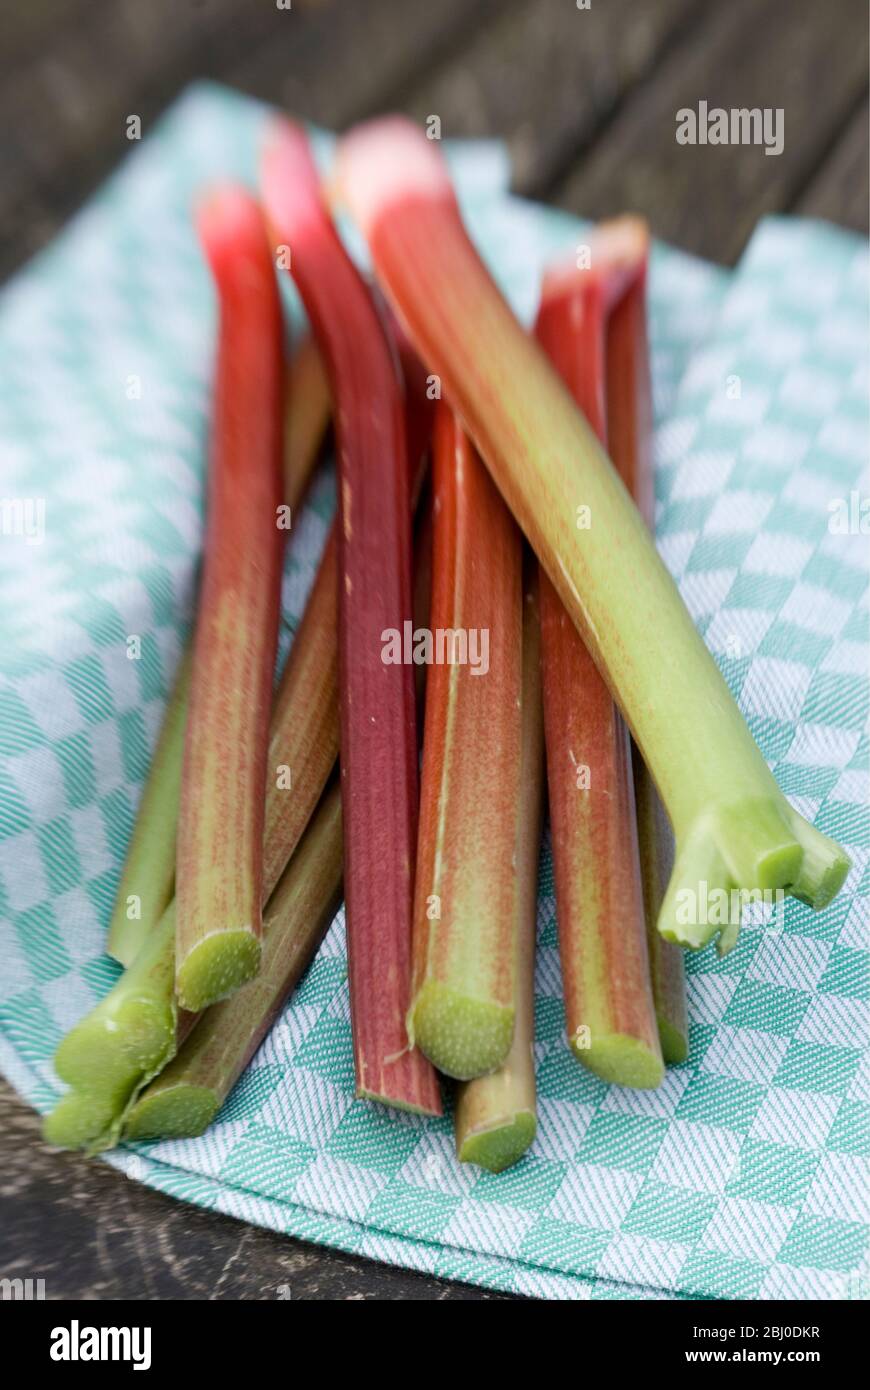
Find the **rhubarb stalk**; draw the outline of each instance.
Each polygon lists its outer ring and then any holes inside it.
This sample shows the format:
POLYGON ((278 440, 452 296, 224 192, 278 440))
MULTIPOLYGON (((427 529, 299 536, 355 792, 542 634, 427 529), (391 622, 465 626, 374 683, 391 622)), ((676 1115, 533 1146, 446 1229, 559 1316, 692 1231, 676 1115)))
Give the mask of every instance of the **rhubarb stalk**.
POLYGON ((327 379, 322 360, 313 339, 307 333, 296 346, 287 369, 283 441, 283 501, 292 512, 301 500, 307 486, 331 417, 331 403, 327 379))
POLYGON ((466 1082, 457 1088, 455 1115, 456 1150, 458 1158, 497 1173, 515 1163, 532 1144, 536 1130, 536 1100, 534 1054, 534 976, 537 911, 537 881, 542 818, 544 755, 541 691, 540 627, 535 566, 529 565, 525 588, 522 643, 521 737, 521 768, 516 800, 512 809, 515 878, 512 907, 517 944, 514 1033, 510 1050, 504 1064, 494 1073, 466 1082))
POLYGON ((125 1137, 136 1140, 201 1134, 210 1124, 264 1038, 315 953, 341 899, 342 852, 340 791, 336 785, 326 795, 264 912, 263 951, 259 975, 230 998, 211 1007, 166 1068, 137 1099, 126 1117, 125 1137))
POLYGON ((328 370, 334 404, 339 467, 339 649, 344 860, 351 1012, 358 1095, 417 1112, 439 1113, 440 1098, 434 1069, 408 1040, 404 1018, 410 1001, 411 904, 417 807, 417 761, 413 670, 409 665, 385 663, 381 654, 389 632, 411 622, 411 511, 402 395, 394 358, 370 294, 343 249, 322 202, 317 177, 304 133, 287 122, 276 122, 262 165, 264 200, 276 243, 289 247, 291 271, 328 370))
MULTIPOLYGON (((178 815, 190 679, 191 649, 189 644, 183 655, 138 810, 108 934, 106 951, 125 966, 130 965, 144 940, 162 916, 174 893, 178 815)), ((295 350, 287 371, 283 477, 283 499, 291 514, 299 503, 310 478, 329 419, 330 403, 323 365, 312 340, 306 336, 295 350)))
MULTIPOLYGON (((607 434, 610 456, 650 531, 654 532, 654 479, 652 455, 653 410, 646 305, 650 237, 645 222, 625 218, 601 228, 596 238, 596 263, 606 269, 621 261, 628 273, 626 285, 611 309, 607 322, 606 361, 607 434)), ((688 1055, 688 1028, 684 958, 679 946, 661 937, 655 926, 673 864, 673 836, 653 781, 636 745, 632 746, 635 798, 651 982, 662 1055, 666 1063, 682 1063, 688 1055)))
MULTIPOLYGON (((637 836, 630 736, 607 688, 553 585, 542 571, 541 596, 544 704, 550 813, 560 950, 568 1041, 575 1056, 592 1071, 613 1084, 644 1088, 658 1087, 664 1075, 651 987, 637 836)), ((605 438, 605 338, 609 301, 620 262, 603 267, 597 238, 591 255, 594 272, 554 273, 545 277, 536 336, 598 437, 605 438)))
MULTIPOLYGON (((668 810, 677 841, 676 863, 659 916, 658 930, 668 939, 701 948, 720 928, 698 909, 708 888, 788 891, 817 909, 826 905, 842 885, 850 863, 841 848, 798 816, 781 793, 619 477, 539 346, 524 333, 469 242, 438 146, 410 123, 399 118, 371 122, 348 135, 340 146, 338 182, 370 245, 376 272, 426 366, 437 375, 617 699, 668 810)), ((729 927, 722 945, 733 946, 737 929, 729 927)))
POLYGON ((200 236, 215 279, 221 309, 204 567, 196 630, 185 747, 177 854, 176 990, 182 1007, 196 1011, 224 996, 256 973, 260 959, 263 814, 269 722, 279 611, 282 541, 278 512, 281 503, 282 319, 275 272, 259 207, 244 191, 231 187, 214 193, 198 214, 200 236))
POLYGON ((174 894, 178 813, 191 666, 190 648, 182 656, 139 807, 114 905, 106 947, 107 953, 126 966, 131 965, 142 944, 159 922, 174 894))
POLYGON ((462 1080, 499 1068, 509 1052, 514 1028, 517 936, 514 907, 517 887, 513 817, 520 777, 522 649, 521 536, 488 475, 450 409, 442 404, 436 413, 433 473, 434 542, 429 655, 413 937, 413 1000, 408 1020, 409 1034, 442 1072, 462 1080))
MULTIPOLYGON (((197 1015, 178 1011, 174 993, 176 904, 172 901, 128 968, 105 998, 63 1038, 55 1057, 55 1071, 71 1088, 46 1118, 44 1132, 50 1143, 95 1151, 115 1144, 125 1113, 145 1084, 169 1062, 197 1015)), ((334 533, 328 542, 276 696, 267 761, 268 770, 263 845, 263 893, 268 898, 290 858, 320 798, 338 755, 337 630, 337 569, 334 533)))

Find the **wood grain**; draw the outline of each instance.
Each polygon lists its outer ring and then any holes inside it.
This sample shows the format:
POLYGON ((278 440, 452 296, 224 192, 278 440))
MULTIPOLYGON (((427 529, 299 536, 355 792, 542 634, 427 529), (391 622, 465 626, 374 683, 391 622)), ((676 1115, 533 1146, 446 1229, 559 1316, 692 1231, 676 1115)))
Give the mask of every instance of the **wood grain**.
POLYGON ((402 106, 404 94, 413 89, 421 74, 463 50, 470 36, 498 13, 512 11, 518 0, 391 0, 370 0, 349 4, 342 0, 320 0, 301 16, 280 16, 286 22, 283 33, 278 29, 227 69, 227 80, 306 119, 339 129, 369 114, 402 106))
POLYGON ((527 196, 542 196, 613 113, 626 92, 650 73, 669 41, 697 13, 707 8, 707 0, 666 0, 638 5, 635 0, 610 0, 583 11, 565 0, 534 0, 519 7, 507 6, 492 23, 485 24, 455 58, 402 96, 402 105, 416 120, 439 114, 444 136, 489 136, 496 132, 507 140, 512 158, 514 189, 527 196))
POLYGON ((839 0, 835 14, 821 15, 818 0, 731 0, 715 9, 673 50, 652 79, 633 94, 608 130, 556 192, 559 205, 596 219, 624 208, 647 216, 655 234, 690 250, 729 263, 735 262, 760 216, 786 207, 866 88, 867 60, 865 0, 839 0), (768 157, 761 146, 677 146, 676 113, 681 107, 696 108, 703 98, 712 107, 783 107, 785 114, 785 142, 782 154, 768 157))
POLYGON ((47 1299, 277 1300, 494 1301, 509 1297, 471 1286, 453 1284, 309 1244, 177 1201, 131 1180, 100 1161, 50 1149, 40 1140, 38 1116, 0 1079, 0 1128, 3 1160, 0 1181, 0 1271, 4 1277, 45 1278, 47 1299))
POLYGON ((870 229, 870 199, 868 195, 868 167, 870 163, 870 104, 865 97, 859 106, 796 201, 794 210, 801 215, 824 218, 867 236, 870 229))

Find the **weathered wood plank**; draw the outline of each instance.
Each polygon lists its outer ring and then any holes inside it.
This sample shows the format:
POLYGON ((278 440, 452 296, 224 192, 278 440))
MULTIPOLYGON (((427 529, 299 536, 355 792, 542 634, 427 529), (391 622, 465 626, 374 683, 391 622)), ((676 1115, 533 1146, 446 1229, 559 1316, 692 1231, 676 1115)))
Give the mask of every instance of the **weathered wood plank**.
POLYGON ((865 88, 867 67, 867 18, 864 0, 839 0, 835 14, 821 15, 817 0, 734 0, 715 8, 681 45, 676 46, 653 78, 634 93, 611 126, 557 191, 560 205, 594 218, 628 207, 647 216, 656 234, 692 251, 729 263, 735 261, 760 216, 786 207, 865 88), (761 146, 676 145, 676 112, 681 108, 697 109, 702 99, 712 108, 784 108, 785 140, 782 154, 767 156, 761 146))
POLYGON ((638 5, 635 0, 609 0, 582 11, 568 0, 529 0, 519 9, 510 8, 488 24, 449 62, 421 81, 415 91, 402 93, 402 104, 417 120, 439 114, 444 136, 488 136, 496 133, 509 141, 515 190, 529 196, 542 196, 614 111, 622 97, 651 70, 671 37, 698 9, 699 0, 665 0, 638 5))
POLYGON ((0 247, 0 277, 42 245, 128 150, 124 127, 128 114, 140 114, 145 130, 180 87, 197 76, 227 80, 324 123, 340 126, 368 112, 423 64, 445 52, 506 0, 403 0, 367 0, 366 6, 346 6, 339 0, 294 0, 292 10, 278 10, 272 0, 239 6, 236 0, 148 0, 113 0, 108 14, 91 13, 60 48, 44 51, 0 90, 0 130, 15 133, 0 146, 0 223, 16 233, 0 247))
POLYGON ((484 1301, 511 1297, 468 1286, 454 1284, 314 1246, 179 1202, 132 1181, 97 1160, 49 1149, 39 1138, 39 1117, 0 1079, 0 1144, 6 1200, 0 1230, 0 1269, 5 1277, 44 1277, 48 1300, 82 1299, 268 1300, 386 1300, 484 1301))
MULTIPOLYGON (((172 0, 116 0, 108 6, 98 5, 58 43, 41 50, 33 61, 21 67, 0 91, 0 130, 15 130, 15 141, 4 144, 4 156, 11 148, 21 175, 51 180, 64 173, 80 177, 108 151, 118 158, 126 148, 124 120, 129 113, 150 115, 198 65, 206 70, 223 48, 231 52, 240 30, 238 0, 202 0, 197 4, 172 0)), ((281 14, 261 1, 246 12, 245 31, 255 37, 281 23, 281 14)))
POLYGON ((284 17, 284 27, 226 71, 228 81, 309 120, 337 129, 374 112, 393 107, 398 89, 407 90, 422 71, 449 55, 497 13, 513 10, 519 0, 393 0, 366 0, 365 5, 343 3, 339 0, 323 0, 302 16, 284 17))
POLYGON ((870 232, 870 180, 867 175, 870 164, 870 103, 865 99, 830 152, 799 197, 794 210, 803 215, 824 218, 866 235, 870 232))
POLYGON ((57 48, 64 37, 70 24, 78 21, 86 12, 92 14, 99 9, 105 10, 112 0, 27 0, 27 3, 6 3, 0 17, 0 73, 6 73, 31 59, 42 49, 57 48))
MULTIPOLYGON (((0 276, 29 256, 49 238, 128 150, 126 117, 139 114, 145 130, 180 87, 197 74, 217 73, 237 50, 242 35, 256 39, 283 17, 268 0, 240 9, 236 0, 159 0, 112 0, 112 4, 93 6, 76 26, 22 67, 0 89, 0 187, 0 224, 16 232, 0 248, 0 276)), ((312 0, 296 0, 298 7, 312 0)))

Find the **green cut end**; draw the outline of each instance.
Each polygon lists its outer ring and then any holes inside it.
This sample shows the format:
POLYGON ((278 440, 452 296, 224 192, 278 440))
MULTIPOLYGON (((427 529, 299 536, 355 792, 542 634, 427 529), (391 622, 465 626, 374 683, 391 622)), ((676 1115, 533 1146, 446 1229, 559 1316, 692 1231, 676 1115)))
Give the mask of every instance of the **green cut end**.
POLYGON ((99 1007, 80 1021, 59 1043, 54 1060, 57 1076, 68 1084, 87 1092, 129 1087, 144 1074, 152 1073, 165 1061, 167 1053, 174 1049, 175 1021, 171 1005, 132 997, 109 1009, 99 1007))
POLYGON ((621 1034, 612 1034, 595 1039, 590 1047, 579 1047, 573 1040, 569 1040, 573 1054, 585 1067, 610 1084, 637 1089, 656 1089, 664 1079, 664 1066, 661 1054, 657 1051, 653 1051, 639 1039, 621 1034))
POLYGON ((220 1100, 212 1089, 188 1084, 179 1084, 168 1088, 155 1090, 152 1095, 145 1094, 132 1106, 126 1121, 124 1137, 131 1140, 190 1137, 201 1135, 212 1122, 220 1107, 220 1100))
POLYGON ((92 1153, 116 1143, 115 1130, 126 1099, 126 1094, 97 1095, 91 1092, 73 1090, 64 1095, 44 1118, 42 1128, 43 1137, 49 1145, 69 1149, 85 1149, 92 1153))
POLYGON ((259 970, 261 954, 261 939, 248 929, 241 928, 215 932, 199 941, 190 951, 177 968, 176 985, 179 1002, 183 1008, 196 1013, 230 994, 255 976, 259 970))
POLYGON ((459 1147, 458 1156, 460 1162, 474 1164, 494 1173, 500 1173, 515 1164, 527 1151, 536 1136, 536 1117, 531 1111, 521 1111, 493 1127, 468 1133, 459 1147))
POLYGON ((836 896, 843 884, 851 867, 851 861, 839 844, 815 829, 793 811, 793 823, 804 850, 800 871, 791 889, 794 896, 815 910, 823 909, 836 896))
POLYGON ((812 884, 810 894, 805 897, 802 893, 796 893, 803 901, 807 901, 813 909, 820 910, 827 906, 839 892, 851 868, 851 862, 848 856, 837 846, 839 852, 832 862, 825 867, 812 884))
POLYGON ((799 874, 804 852, 798 842, 790 842, 777 847, 759 857, 757 868, 757 884, 748 884, 747 887, 757 887, 763 891, 781 889, 787 890, 799 874))
POLYGON ((515 1010, 463 994, 439 982, 428 981, 418 993, 409 1015, 408 1030, 410 1039, 443 1074, 458 1080, 469 1080, 496 1070, 506 1059, 512 1042, 515 1010))
POLYGON ((670 1065, 678 1065, 686 1061, 689 1049, 687 1035, 674 1026, 669 1020, 658 1016, 657 1023, 660 1043, 664 1062, 670 1065))

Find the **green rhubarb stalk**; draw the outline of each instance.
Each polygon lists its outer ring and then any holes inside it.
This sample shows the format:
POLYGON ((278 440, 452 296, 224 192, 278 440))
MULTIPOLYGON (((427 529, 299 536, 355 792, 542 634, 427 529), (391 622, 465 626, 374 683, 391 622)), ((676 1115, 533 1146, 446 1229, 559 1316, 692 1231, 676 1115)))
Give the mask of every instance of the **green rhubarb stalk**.
POLYGON ((54 1056, 56 1076, 70 1087, 43 1122, 43 1135, 50 1144, 94 1152, 116 1145, 126 1108, 144 1084, 159 1072, 173 1054, 176 1044, 176 1008, 174 994, 175 905, 173 901, 141 946, 135 958, 113 988, 62 1040, 54 1056))
MULTIPOLYGON (((173 900, 131 964, 104 999, 62 1039, 54 1062, 58 1076, 71 1087, 44 1122, 46 1139, 60 1146, 98 1151, 116 1144, 125 1113, 143 1087, 169 1061, 197 1015, 178 1010, 174 992, 176 908, 173 900)), ((336 553, 334 529, 327 543, 275 700, 270 733, 263 844, 263 892, 268 898, 299 841, 335 764, 338 755, 336 553)))
POLYGON ((430 621, 433 645, 427 683, 413 934, 413 981, 407 1033, 439 1070, 460 1080, 482 1075, 502 1065, 510 1049, 514 1026, 517 946, 515 914, 516 879, 514 819, 521 758, 522 605, 521 536, 452 411, 442 404, 436 413, 433 473, 434 546, 430 621), (465 661, 454 665, 455 653, 435 648, 440 633, 464 635, 467 648, 465 661))
POLYGON ((279 614, 283 531, 280 527, 283 393, 282 318, 274 265, 260 209, 247 192, 234 186, 215 192, 200 208, 198 222, 201 241, 212 270, 219 302, 218 352, 202 582, 194 641, 189 714, 186 729, 176 863, 176 992, 183 1007, 197 1011, 231 992, 257 972, 261 949, 263 813, 270 711, 279 614))
POLYGON ((131 965, 144 941, 160 920, 174 895, 176 836, 191 663, 189 646, 183 654, 139 807, 111 918, 106 949, 108 953, 125 966, 131 965))
POLYGON ((503 1065, 494 1073, 468 1081, 457 1087, 454 1123, 457 1158, 499 1173, 519 1160, 533 1142, 536 1131, 536 1097, 534 1055, 534 973, 537 914, 537 880, 542 818, 544 759, 540 662, 540 624, 534 567, 529 565, 524 602, 521 713, 522 758, 518 793, 512 815, 515 845, 515 885, 513 901, 517 947, 514 1032, 510 1051, 503 1065))
MULTIPOLYGON (((145 938, 160 919, 174 894, 177 824, 190 679, 191 651, 190 643, 183 654, 139 808, 115 902, 107 943, 107 952, 127 967, 131 964, 145 938)), ((311 337, 302 338, 287 368, 283 476, 283 499, 292 514, 307 487, 329 419, 330 399, 322 362, 311 337)))
MULTIPOLYGON (((397 118, 369 123, 343 139, 339 152, 338 183, 368 241, 377 275, 426 366, 437 375, 618 701, 665 803, 676 837, 675 867, 659 914, 658 929, 665 938, 696 949, 711 941, 721 927, 701 910, 711 889, 790 892, 814 908, 823 908, 840 889, 850 866, 844 851, 793 811, 778 787, 656 549, 643 521, 597 439, 536 344, 524 333, 469 242, 439 149, 413 123, 397 118)), ((726 931, 724 947, 735 944, 737 926, 726 931)))
POLYGON ((656 928, 656 921, 673 865, 673 838, 667 818, 651 777, 636 747, 633 751, 633 767, 640 870, 646 916, 649 969, 657 1027, 663 1060, 670 1064, 683 1063, 688 1055, 688 1020, 683 953, 677 945, 663 938, 656 928))
POLYGON ((339 903, 342 871, 341 802, 339 787, 334 786, 326 795, 265 910, 261 969, 254 979, 228 999, 209 1008, 177 1054, 136 1100, 127 1114, 124 1137, 135 1140, 199 1135, 209 1126, 275 1020, 285 999, 294 989, 318 947, 339 903))

